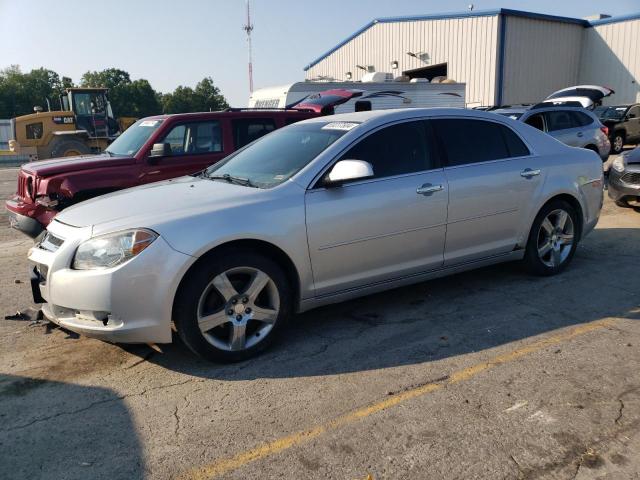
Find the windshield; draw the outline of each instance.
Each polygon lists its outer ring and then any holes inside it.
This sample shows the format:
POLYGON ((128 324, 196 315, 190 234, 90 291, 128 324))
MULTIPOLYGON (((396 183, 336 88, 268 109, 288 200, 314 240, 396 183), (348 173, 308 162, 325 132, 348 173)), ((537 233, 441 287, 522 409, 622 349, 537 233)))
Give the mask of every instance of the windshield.
POLYGON ((145 120, 143 119, 136 122, 126 130, 115 140, 108 147, 105 151, 113 155, 127 156, 136 154, 153 133, 158 129, 163 120, 145 120))
POLYGON ((619 120, 623 119, 626 111, 627 111, 627 107, 599 107, 594 110, 594 113, 601 119, 615 120, 619 120))
MULTIPOLYGON (((251 185, 263 188, 268 188, 279 184, 290 178, 348 131, 344 124, 332 123, 313 123, 305 125, 293 125, 273 132, 257 140, 224 161, 217 164, 206 170, 204 175, 209 177, 226 175, 250 181, 251 185)), ((357 124, 348 124, 353 128, 357 124)))

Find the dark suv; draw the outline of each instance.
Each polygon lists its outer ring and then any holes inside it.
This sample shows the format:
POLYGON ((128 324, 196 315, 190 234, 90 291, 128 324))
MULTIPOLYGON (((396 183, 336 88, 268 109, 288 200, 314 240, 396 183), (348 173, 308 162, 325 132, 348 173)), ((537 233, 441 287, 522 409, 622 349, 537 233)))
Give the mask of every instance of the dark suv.
POLYGON ((66 157, 23 164, 18 176, 17 194, 6 202, 11 226, 34 238, 39 235, 58 212, 70 205, 113 191, 194 173, 202 170, 271 131, 302 120, 332 113, 336 106, 362 94, 357 90, 332 90, 302 100, 295 106, 284 110, 256 109, 229 109, 225 111, 154 116, 139 120, 119 136, 102 154, 66 157))
POLYGON ((640 144, 640 104, 627 104, 629 105, 606 106, 598 107, 593 111, 600 119, 603 124, 609 128, 609 134, 611 145, 611 152, 617 154, 621 153, 625 144, 640 144))

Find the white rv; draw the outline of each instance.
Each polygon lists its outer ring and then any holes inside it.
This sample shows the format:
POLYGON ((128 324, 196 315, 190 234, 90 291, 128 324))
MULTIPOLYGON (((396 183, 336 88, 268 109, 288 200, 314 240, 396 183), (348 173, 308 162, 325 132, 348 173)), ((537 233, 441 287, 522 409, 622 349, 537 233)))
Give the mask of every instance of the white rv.
POLYGON ((290 107, 304 99, 319 93, 334 90, 351 90, 362 91, 361 95, 357 96, 335 107, 335 113, 346 113, 358 110, 372 110, 402 108, 445 107, 465 107, 465 84, 461 83, 396 82, 299 82, 282 86, 265 88, 254 91, 250 97, 248 107, 270 109, 290 107))

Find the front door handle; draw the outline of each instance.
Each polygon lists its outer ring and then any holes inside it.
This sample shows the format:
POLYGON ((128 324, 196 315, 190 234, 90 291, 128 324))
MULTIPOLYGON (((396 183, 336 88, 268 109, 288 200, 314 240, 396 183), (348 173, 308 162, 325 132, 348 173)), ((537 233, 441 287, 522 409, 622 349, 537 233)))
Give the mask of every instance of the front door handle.
POLYGON ((540 169, 535 169, 535 170, 528 168, 526 168, 520 173, 521 177, 525 178, 529 178, 540 175, 541 171, 540 169))
POLYGON ((427 183, 417 188, 416 193, 420 195, 430 196, 431 195, 436 192, 444 190, 442 185, 433 185, 429 183, 427 183))
POLYGON ((577 135, 579 137, 583 137, 583 133, 582 132, 578 132, 577 135))

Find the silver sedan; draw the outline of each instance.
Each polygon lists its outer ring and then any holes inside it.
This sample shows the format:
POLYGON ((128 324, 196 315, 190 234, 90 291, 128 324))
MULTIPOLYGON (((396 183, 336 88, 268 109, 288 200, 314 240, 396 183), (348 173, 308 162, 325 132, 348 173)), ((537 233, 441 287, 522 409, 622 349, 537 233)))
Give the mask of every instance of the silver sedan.
POLYGON ((356 113, 308 120, 271 133, 197 175, 180 178, 114 193, 71 207, 59 214, 28 255, 34 266, 31 286, 47 318, 71 330, 108 341, 158 343, 171 342, 172 321, 185 345, 201 356, 218 361, 239 361, 265 349, 294 313, 371 293, 500 262, 520 260, 535 275, 554 275, 569 265, 579 241, 596 226, 603 200, 602 165, 597 153, 567 146, 531 127, 488 112, 454 109, 406 109, 356 113))

